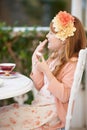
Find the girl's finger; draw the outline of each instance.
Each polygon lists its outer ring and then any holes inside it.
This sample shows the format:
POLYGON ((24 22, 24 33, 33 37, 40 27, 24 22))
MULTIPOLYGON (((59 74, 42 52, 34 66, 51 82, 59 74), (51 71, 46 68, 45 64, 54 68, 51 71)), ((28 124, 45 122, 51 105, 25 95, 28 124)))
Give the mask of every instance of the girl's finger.
POLYGON ((40 41, 41 46, 45 46, 46 42, 47 44, 47 39, 46 39, 42 42, 40 41))
POLYGON ((40 57, 42 56, 42 53, 38 52, 35 54, 40 57))
POLYGON ((42 62, 46 61, 45 60, 42 54, 41 57, 40 57, 42 62))

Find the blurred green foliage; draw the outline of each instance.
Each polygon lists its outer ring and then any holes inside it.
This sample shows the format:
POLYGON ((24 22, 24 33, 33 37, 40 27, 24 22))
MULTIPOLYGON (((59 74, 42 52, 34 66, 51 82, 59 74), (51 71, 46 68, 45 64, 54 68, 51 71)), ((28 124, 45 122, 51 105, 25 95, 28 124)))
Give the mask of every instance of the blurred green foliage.
POLYGON ((34 28, 35 29, 31 31, 27 29, 27 26, 24 31, 19 31, 15 32, 13 31, 14 27, 8 27, 3 23, 1 24, 0 22, 0 63, 5 62, 15 62, 16 64, 16 71, 18 71, 28 76, 31 70, 31 58, 32 54, 39 43, 39 41, 43 41, 47 33, 47 31, 37 31, 35 26, 34 28))
MULTIPOLYGON (((9 27, 4 23, 0 23, 0 63, 11 62, 12 62, 16 63, 16 67, 14 71, 17 71, 27 76, 29 76, 29 75, 31 71, 31 64, 32 66, 31 59, 32 55, 35 49, 39 43, 39 41, 43 41, 45 37, 48 32, 49 31, 37 31, 37 27, 33 27, 35 28, 31 31, 30 31, 27 26, 24 31, 20 31, 14 32, 14 27, 9 27)), ((13 99, 6 99, 8 100, 4 100, 1 102, 0 103, 1 106, 5 104, 9 104, 13 102, 13 99)), ((28 94, 29 96, 29 100, 25 102, 28 103, 30 104, 33 99, 33 95, 32 92, 29 92, 28 94)))

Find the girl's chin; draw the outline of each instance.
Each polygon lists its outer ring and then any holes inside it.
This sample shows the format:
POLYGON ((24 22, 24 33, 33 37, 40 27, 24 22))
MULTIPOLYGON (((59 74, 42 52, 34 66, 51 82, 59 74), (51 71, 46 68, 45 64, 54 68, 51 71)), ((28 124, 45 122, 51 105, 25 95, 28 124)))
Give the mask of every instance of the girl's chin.
POLYGON ((50 46, 48 46, 48 48, 50 51, 54 51, 54 49, 50 46))
POLYGON ((49 47, 48 46, 48 50, 52 51, 53 49, 49 47))
POLYGON ((51 50, 52 50, 52 47, 48 45, 48 49, 51 50))

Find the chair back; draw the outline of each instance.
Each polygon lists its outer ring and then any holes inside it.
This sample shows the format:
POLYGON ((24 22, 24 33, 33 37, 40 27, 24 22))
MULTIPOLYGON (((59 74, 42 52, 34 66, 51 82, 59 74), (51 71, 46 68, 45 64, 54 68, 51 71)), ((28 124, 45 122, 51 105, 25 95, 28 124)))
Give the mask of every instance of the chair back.
POLYGON ((86 49, 82 49, 79 53, 78 64, 77 62, 76 72, 75 70, 73 85, 72 85, 70 97, 69 102, 68 109, 67 113, 66 120, 65 130, 72 130, 70 129, 76 130, 76 127, 79 130, 85 128, 87 129, 87 47, 86 49))

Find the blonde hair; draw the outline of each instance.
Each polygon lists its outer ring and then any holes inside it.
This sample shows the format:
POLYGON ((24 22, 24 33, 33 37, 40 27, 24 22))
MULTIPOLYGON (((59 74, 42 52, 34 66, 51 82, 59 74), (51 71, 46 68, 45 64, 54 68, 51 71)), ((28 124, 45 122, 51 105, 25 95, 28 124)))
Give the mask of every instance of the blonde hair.
MULTIPOLYGON (((60 64, 58 64, 55 68, 53 72, 54 75, 56 76, 63 66, 64 65, 69 61, 71 57, 76 56, 78 57, 79 51, 82 49, 86 48, 87 41, 86 40, 86 34, 84 30, 83 26, 78 18, 74 16, 75 20, 74 25, 76 27, 76 31, 75 31, 73 36, 69 37, 65 40, 65 43, 62 51, 61 52, 60 57, 59 55, 60 64)), ((54 51, 54 56, 52 56, 51 54, 50 59, 53 59, 54 57, 54 59, 58 56, 56 51, 56 54, 54 51)), ((55 32, 55 31, 52 25, 52 21, 50 24, 50 27, 53 32, 54 34, 55 32)))

